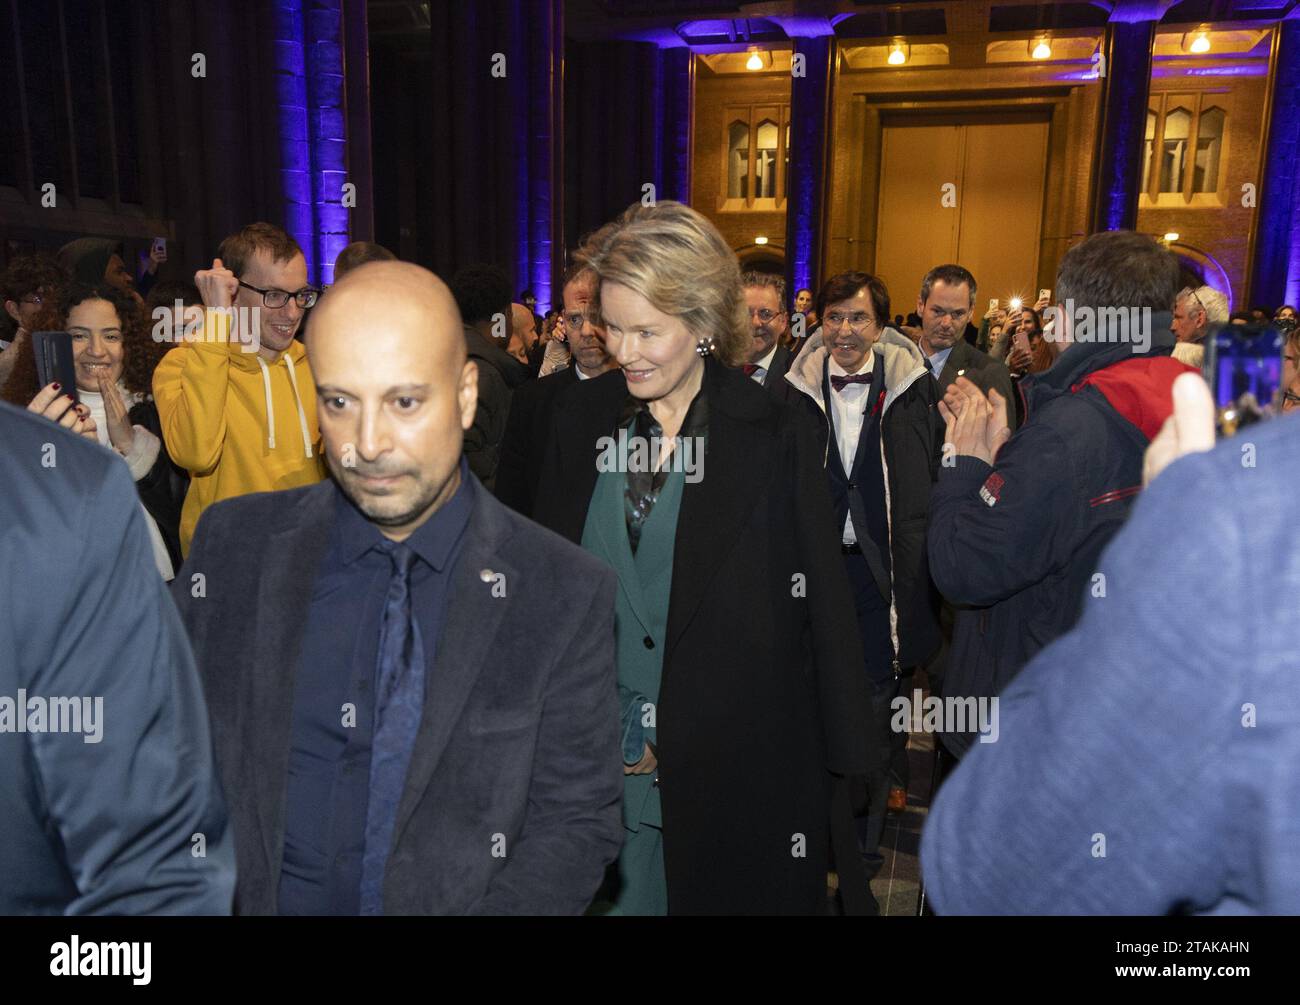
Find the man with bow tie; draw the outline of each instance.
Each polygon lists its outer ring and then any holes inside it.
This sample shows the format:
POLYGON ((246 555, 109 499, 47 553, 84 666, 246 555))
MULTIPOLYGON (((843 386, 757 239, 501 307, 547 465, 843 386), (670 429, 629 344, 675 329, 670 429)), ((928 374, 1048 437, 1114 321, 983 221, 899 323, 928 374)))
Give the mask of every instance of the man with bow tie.
MULTIPOLYGON (((929 660, 938 649, 937 598, 926 567, 925 540, 931 485, 936 478, 944 428, 937 411, 937 388, 915 343, 888 326, 889 293, 880 279, 862 272, 846 272, 831 278, 821 289, 816 306, 823 325, 795 360, 785 378, 795 391, 795 407, 807 407, 815 414, 846 567, 853 588, 865 656, 864 672, 872 686, 877 726, 884 735, 889 728, 891 700, 897 695, 904 672, 929 660)), ((882 865, 877 850, 883 829, 890 783, 890 744, 881 744, 880 761, 869 780, 870 812, 858 820, 859 842, 869 877, 882 865)))

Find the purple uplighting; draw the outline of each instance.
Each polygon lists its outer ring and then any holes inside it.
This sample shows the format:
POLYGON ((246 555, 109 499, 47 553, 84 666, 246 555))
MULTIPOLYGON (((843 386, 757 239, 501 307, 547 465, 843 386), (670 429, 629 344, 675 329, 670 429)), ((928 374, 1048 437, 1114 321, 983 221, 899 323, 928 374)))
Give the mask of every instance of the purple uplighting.
POLYGON ((1296 153, 1300 146, 1300 21, 1289 20, 1280 25, 1271 119, 1269 123, 1269 141, 1262 172, 1254 274, 1252 278, 1250 302, 1267 304, 1296 303, 1300 295, 1300 174, 1296 153))
POLYGON ((1102 107, 1104 134, 1098 165, 1097 187, 1093 211, 1093 228, 1097 230, 1132 229, 1136 222, 1147 111, 1154 21, 1120 21, 1111 25, 1107 57, 1111 66, 1124 66, 1132 72, 1109 74, 1105 79, 1102 107))
POLYGON ((346 179, 346 126, 344 118, 341 0, 278 0, 274 7, 278 113, 281 125, 281 179, 285 227, 304 248, 310 282, 329 284, 333 279, 333 260, 348 241, 348 209, 342 204, 346 179))

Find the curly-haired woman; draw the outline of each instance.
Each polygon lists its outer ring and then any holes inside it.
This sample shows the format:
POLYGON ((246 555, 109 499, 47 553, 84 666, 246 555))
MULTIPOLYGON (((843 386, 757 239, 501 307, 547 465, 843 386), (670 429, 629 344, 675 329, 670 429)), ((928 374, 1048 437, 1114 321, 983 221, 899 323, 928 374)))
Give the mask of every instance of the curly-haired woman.
MULTIPOLYGON (((93 287, 75 283, 64 288, 40 315, 33 330, 67 330, 72 336, 78 398, 93 421, 99 442, 121 454, 131 471, 147 516, 156 564, 163 577, 170 580, 180 564, 179 517, 189 479, 171 463, 162 440, 157 410, 149 393, 153 371, 169 343, 155 343, 136 299, 118 289, 104 285, 93 287)), ((51 416, 49 409, 57 404, 59 388, 39 388, 34 357, 29 343, 0 392, 1 398, 51 416)))

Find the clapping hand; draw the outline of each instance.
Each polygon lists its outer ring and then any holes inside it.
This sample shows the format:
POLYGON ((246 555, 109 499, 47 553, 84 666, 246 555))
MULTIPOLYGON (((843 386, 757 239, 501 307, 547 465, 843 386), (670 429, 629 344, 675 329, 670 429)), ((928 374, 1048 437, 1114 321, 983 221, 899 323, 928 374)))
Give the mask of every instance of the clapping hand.
POLYGON ((100 376, 99 381, 99 388, 103 399, 110 443, 121 455, 128 455, 134 442, 134 431, 125 405, 115 384, 100 376))
POLYGON ((1007 417, 1007 403, 997 391, 991 389, 986 396, 969 378, 959 377, 948 389, 938 406, 946 424, 945 446, 951 443, 957 456, 976 456, 992 466, 1001 447, 1011 436, 1007 417))

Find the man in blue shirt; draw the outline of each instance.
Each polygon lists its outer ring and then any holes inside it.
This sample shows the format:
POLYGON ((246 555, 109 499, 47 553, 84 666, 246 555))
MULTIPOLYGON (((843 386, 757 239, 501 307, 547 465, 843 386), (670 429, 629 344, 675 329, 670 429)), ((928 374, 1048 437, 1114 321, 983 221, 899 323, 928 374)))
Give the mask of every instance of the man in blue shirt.
POLYGON ((333 479, 308 489, 248 496, 214 506, 202 517, 177 593, 210 699, 217 753, 234 820, 239 861, 237 913, 328 914, 469 913, 579 913, 586 908, 621 840, 618 708, 615 688, 612 572, 585 553, 506 509, 474 478, 462 457, 463 437, 476 415, 478 369, 468 357, 456 303, 436 276, 412 264, 382 261, 354 269, 322 298, 311 320, 308 341, 324 447, 333 479), (204 577, 205 596, 193 596, 193 577, 204 577))

